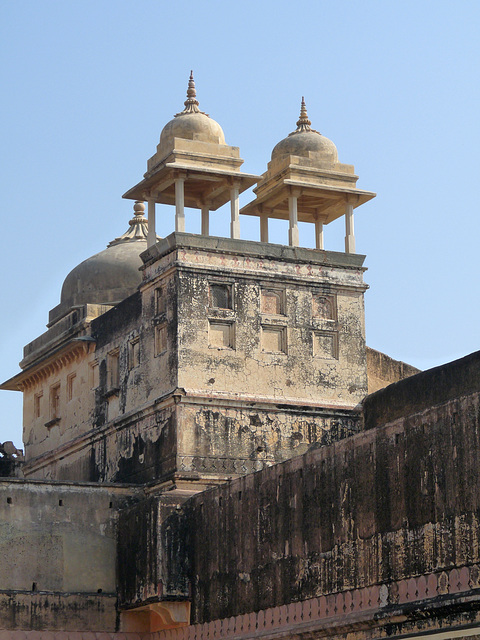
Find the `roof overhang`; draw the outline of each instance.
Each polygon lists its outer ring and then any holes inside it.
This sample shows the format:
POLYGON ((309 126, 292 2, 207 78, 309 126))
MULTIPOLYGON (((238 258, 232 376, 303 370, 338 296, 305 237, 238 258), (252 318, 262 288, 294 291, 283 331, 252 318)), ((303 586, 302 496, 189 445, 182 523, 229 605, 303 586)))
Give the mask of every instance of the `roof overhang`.
POLYGON ((30 386, 45 378, 53 372, 58 370, 67 364, 89 353, 92 345, 95 344, 95 340, 87 335, 83 337, 75 338, 65 345, 57 349, 46 358, 37 363, 33 364, 0 385, 0 390, 6 390, 23 391, 30 386))
POLYGON ((184 179, 184 203, 186 207, 196 208, 200 209, 207 206, 210 210, 214 211, 229 201, 231 197, 231 189, 237 187, 240 193, 251 187, 260 180, 260 176, 236 171, 194 167, 176 162, 162 164, 157 171, 143 180, 124 194, 123 198, 143 201, 152 200, 157 203, 175 205, 175 181, 180 178, 184 179))
POLYGON ((304 222, 311 222, 320 221, 327 224, 344 215, 346 205, 350 204, 355 208, 374 198, 376 194, 372 192, 360 190, 354 187, 350 188, 326 185, 316 186, 294 179, 286 179, 243 207, 239 212, 244 215, 261 216, 265 215, 271 218, 284 219, 289 219, 289 197, 296 196, 297 202, 298 220, 304 222))

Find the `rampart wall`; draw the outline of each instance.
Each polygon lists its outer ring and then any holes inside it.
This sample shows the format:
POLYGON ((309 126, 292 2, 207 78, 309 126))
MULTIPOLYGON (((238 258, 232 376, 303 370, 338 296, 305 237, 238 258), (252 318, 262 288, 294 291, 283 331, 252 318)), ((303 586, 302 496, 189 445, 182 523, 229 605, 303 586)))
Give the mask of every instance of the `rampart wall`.
MULTIPOLYGON (((476 565, 480 559, 480 469, 478 464, 480 399, 478 380, 480 353, 402 381, 368 397, 365 403, 366 431, 328 446, 313 448, 304 455, 197 495, 162 524, 164 548, 184 548, 188 556, 193 599, 193 622, 198 623, 270 608, 323 595, 404 580, 436 572, 476 565)), ((182 575, 173 558, 169 570, 172 583, 182 575)))

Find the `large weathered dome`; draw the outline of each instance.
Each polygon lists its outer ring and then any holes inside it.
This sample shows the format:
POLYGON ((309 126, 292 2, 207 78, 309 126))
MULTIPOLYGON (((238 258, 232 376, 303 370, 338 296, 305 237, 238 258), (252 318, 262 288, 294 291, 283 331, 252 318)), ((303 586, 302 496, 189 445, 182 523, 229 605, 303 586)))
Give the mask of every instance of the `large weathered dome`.
POLYGON ((338 162, 338 154, 336 146, 333 142, 310 127, 311 123, 308 117, 304 100, 302 96, 300 117, 297 123, 297 129, 282 140, 275 146, 272 152, 272 160, 289 155, 294 155, 304 157, 311 157, 314 153, 322 162, 334 163, 338 162))
POLYGON ((112 304, 117 303, 135 292, 142 279, 140 269, 142 262, 140 255, 147 247, 147 221, 143 216, 145 206, 142 202, 134 204, 135 216, 130 222, 130 226, 126 233, 109 243, 107 248, 82 262, 67 275, 62 287, 60 305, 65 309, 84 304, 112 304))
POLYGON ((193 78, 193 74, 191 71, 187 93, 187 99, 185 102, 185 109, 168 122, 163 129, 160 136, 159 147, 160 150, 167 152, 174 147, 174 137, 218 144, 225 144, 225 139, 223 131, 219 124, 198 108, 199 103, 196 96, 195 84, 193 78))

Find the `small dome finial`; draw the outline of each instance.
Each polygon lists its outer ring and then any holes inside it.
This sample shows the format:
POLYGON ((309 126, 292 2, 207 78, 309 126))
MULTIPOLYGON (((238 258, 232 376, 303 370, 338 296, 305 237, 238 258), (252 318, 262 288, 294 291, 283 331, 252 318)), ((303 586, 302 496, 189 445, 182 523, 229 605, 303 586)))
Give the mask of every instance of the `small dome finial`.
POLYGON ((199 103, 196 97, 196 91, 195 84, 193 76, 193 69, 191 71, 188 83, 187 94, 187 99, 184 103, 185 109, 179 113, 174 115, 175 117, 187 114, 198 113, 204 113, 199 110, 199 103))
POLYGON ((299 120, 297 122, 297 128, 296 132, 304 132, 311 131, 311 122, 308 118, 307 110, 305 103, 304 98, 302 95, 300 114, 299 120))
POLYGON ((296 130, 287 135, 292 136, 299 133, 313 133, 321 135, 319 132, 311 128, 311 121, 309 120, 305 103, 304 97, 302 95, 300 114, 299 120, 296 122, 297 126, 296 130))
MULTIPOLYGON (((140 201, 136 200, 133 209, 136 217, 138 218, 142 218, 144 214, 145 210, 145 205, 143 201, 140 201)), ((132 222, 129 223, 132 224, 132 222)))
MULTIPOLYGON (((193 70, 191 70, 188 84, 187 95, 187 99, 197 98, 196 97, 196 93, 195 84, 193 76, 193 70)), ((198 101, 196 101, 197 106, 198 105, 198 101)))
POLYGON ((135 201, 133 208, 134 212, 134 217, 129 222, 129 228, 126 232, 109 243, 108 247, 122 243, 141 240, 142 241, 146 241, 148 232, 148 224, 147 220, 144 216, 145 208, 144 202, 140 201, 135 201))

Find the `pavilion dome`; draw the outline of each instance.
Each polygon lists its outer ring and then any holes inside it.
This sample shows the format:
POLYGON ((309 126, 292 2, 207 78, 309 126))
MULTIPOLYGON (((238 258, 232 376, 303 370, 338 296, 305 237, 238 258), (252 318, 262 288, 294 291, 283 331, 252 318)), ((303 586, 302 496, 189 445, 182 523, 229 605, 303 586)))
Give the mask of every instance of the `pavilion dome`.
POLYGON ((306 107, 303 97, 302 98, 300 117, 297 123, 297 129, 282 140, 275 146, 272 152, 272 160, 290 155, 313 158, 317 158, 323 162, 334 164, 338 162, 338 154, 336 146, 332 141, 310 127, 311 122, 308 118, 306 107))
POLYGON ((174 147, 174 137, 218 144, 225 144, 225 139, 223 131, 219 124, 205 113, 199 110, 199 103, 196 96, 195 84, 193 78, 193 72, 191 72, 188 87, 184 110, 176 115, 173 119, 166 124, 160 135, 159 148, 167 152, 174 147))
POLYGON ((82 262, 68 274, 62 286, 60 306, 65 309, 84 304, 116 304, 136 291, 142 279, 140 268, 143 264, 139 254, 147 249, 147 221, 143 215, 145 207, 143 203, 138 202, 134 204, 135 217, 129 222, 130 227, 123 235, 110 242, 107 248, 82 262))

